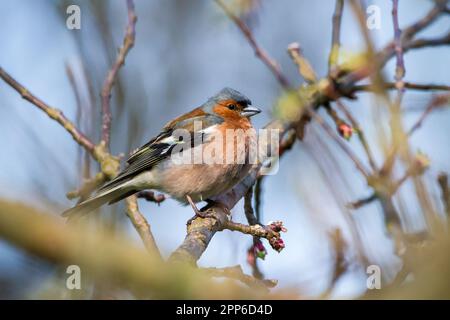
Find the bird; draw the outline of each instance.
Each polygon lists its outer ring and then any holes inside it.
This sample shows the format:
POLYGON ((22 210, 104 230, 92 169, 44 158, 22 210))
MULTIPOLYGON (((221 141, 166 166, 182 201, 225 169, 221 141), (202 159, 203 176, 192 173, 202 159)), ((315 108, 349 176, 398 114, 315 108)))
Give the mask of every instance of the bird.
POLYGON ((190 204, 198 216, 202 211, 196 209, 195 203, 205 201, 209 206, 215 203, 214 198, 233 187, 245 177, 252 166, 249 159, 251 149, 255 144, 256 132, 250 120, 251 117, 262 112, 259 108, 252 106, 251 100, 236 90, 225 87, 200 106, 188 112, 167 123, 158 134, 132 153, 127 160, 127 165, 117 176, 102 186, 90 197, 62 213, 63 217, 71 217, 93 211, 107 203, 112 204, 143 190, 156 190, 167 194, 184 205, 190 204), (205 155, 207 151, 213 158, 218 155, 218 150, 229 152, 230 148, 233 152, 231 161, 212 163, 205 161, 196 161, 195 156, 200 149, 200 154, 205 155), (237 138, 229 139, 223 138, 230 131, 244 131, 247 135, 244 141, 243 148, 238 148, 237 138), (242 156, 245 161, 236 161, 238 157, 242 160, 242 156), (211 146, 221 147, 215 149, 211 146), (192 161, 179 161, 188 159, 192 161))

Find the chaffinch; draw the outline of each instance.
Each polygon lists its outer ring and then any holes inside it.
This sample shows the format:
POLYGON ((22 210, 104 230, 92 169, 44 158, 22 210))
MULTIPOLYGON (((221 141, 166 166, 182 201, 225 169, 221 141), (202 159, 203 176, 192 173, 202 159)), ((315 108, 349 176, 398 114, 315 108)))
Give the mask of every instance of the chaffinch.
POLYGON ((230 88, 225 88, 209 99, 201 106, 167 123, 159 134, 134 152, 127 160, 127 165, 115 178, 104 185, 90 198, 63 213, 64 217, 79 213, 86 213, 95 209, 106 203, 112 204, 142 190, 149 189, 157 190, 167 194, 184 204, 202 201, 212 202, 214 198, 235 185, 246 176, 252 165, 249 161, 250 144, 255 142, 256 134, 249 118, 261 112, 258 108, 251 106, 251 101, 244 95, 230 88), (213 158, 219 155, 222 150, 226 153, 221 155, 227 157, 231 147, 233 154, 233 159, 224 163, 220 161, 214 162, 196 159, 199 149, 202 156, 208 155, 213 158), (226 139, 228 130, 239 131, 245 131, 246 135, 243 148, 239 148, 235 135, 232 139, 226 139), (210 148, 215 143, 215 148, 210 148), (183 162, 179 159, 188 160, 183 162))

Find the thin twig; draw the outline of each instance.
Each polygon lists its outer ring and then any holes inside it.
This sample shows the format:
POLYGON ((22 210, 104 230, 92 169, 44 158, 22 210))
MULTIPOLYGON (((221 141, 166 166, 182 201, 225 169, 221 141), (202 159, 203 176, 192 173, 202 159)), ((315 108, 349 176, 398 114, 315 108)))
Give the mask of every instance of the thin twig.
POLYGON ((347 208, 348 207, 355 210, 360 208, 366 205, 371 203, 379 197, 375 194, 377 193, 373 193, 373 194, 369 196, 353 202, 347 204, 347 208))
POLYGON ((286 230, 279 221, 272 223, 267 226, 258 225, 246 225, 228 220, 226 220, 223 225, 223 229, 234 231, 238 231, 242 233, 255 236, 261 238, 266 238, 273 249, 279 252, 284 249, 285 245, 280 236, 280 231, 286 231, 286 230))
POLYGON ((356 131, 359 140, 364 149, 369 162, 369 164, 372 170, 375 171, 377 170, 377 166, 376 166, 373 154, 369 145, 366 139, 365 135, 363 131, 355 117, 353 117, 353 116, 348 109, 340 100, 336 100, 336 104, 340 110, 344 113, 346 117, 350 122, 352 126, 356 131))
POLYGON ((328 102, 324 106, 324 107, 327 113, 336 125, 336 128, 338 132, 344 139, 349 140, 351 137, 354 128, 347 124, 338 114, 331 106, 328 102), (343 128, 347 128, 344 131, 343 128))
POLYGON ((251 225, 255 225, 260 223, 259 222, 255 216, 254 211, 252 205, 253 190, 251 187, 246 194, 244 198, 244 209, 245 215, 249 224, 251 225))
POLYGON ((289 88, 290 86, 289 82, 282 72, 278 63, 272 58, 269 55, 266 51, 259 46, 254 37, 251 30, 248 27, 239 17, 235 15, 232 11, 223 1, 219 0, 215 0, 218 5, 222 8, 225 13, 236 25, 241 31, 253 49, 257 57, 262 60, 276 77, 280 84, 285 88, 289 88))
MULTIPOLYGON (((75 123, 78 128, 81 128, 81 120, 83 113, 83 105, 81 97, 81 93, 76 81, 74 73, 71 66, 66 63, 65 67, 67 76, 76 100, 76 110, 75 123)), ((90 173, 87 166, 83 166, 83 159, 87 163, 89 163, 89 155, 85 152, 84 148, 78 148, 77 153, 77 160, 78 170, 81 174, 81 178, 89 179, 90 173)))
MULTIPOLYGON (((407 82, 404 82, 404 88, 407 89, 413 90, 428 91, 436 90, 437 91, 450 91, 450 87, 449 85, 437 84, 419 84, 407 82)), ((369 85, 355 85, 353 88, 353 93, 363 91, 374 91, 374 89, 372 85, 368 84, 369 85)), ((396 89, 396 84, 391 82, 389 82, 384 84, 384 89, 396 89)))
POLYGON ((150 225, 142 214, 139 210, 136 196, 132 195, 126 199, 127 215, 141 238, 147 250, 157 255, 161 256, 151 231, 150 225))
POLYGON ((398 4, 399 0, 392 0, 393 4, 392 10, 392 14, 394 30, 394 45, 396 57, 396 69, 395 73, 396 87, 398 91, 398 102, 400 102, 404 91, 404 84, 403 80, 406 71, 405 68, 403 56, 403 49, 401 41, 402 32, 399 26, 398 15, 398 4))
POLYGON ((342 232, 338 227, 331 232, 328 233, 329 240, 330 240, 333 246, 334 258, 334 268, 330 286, 327 290, 323 295, 324 298, 329 297, 336 285, 338 281, 346 272, 348 267, 348 263, 345 258, 345 253, 347 249, 347 244, 343 237, 342 232))
POLYGON ((353 152, 352 150, 348 148, 346 144, 342 142, 342 141, 332 128, 325 122, 321 116, 317 114, 317 112, 310 107, 306 107, 309 114, 327 133, 332 139, 336 141, 339 146, 350 159, 352 160, 356 167, 365 178, 369 178, 369 172, 353 152))
POLYGON ((450 43, 450 32, 445 35, 441 37, 437 38, 425 38, 417 39, 408 43, 405 47, 405 49, 417 49, 445 45, 449 45, 450 43))
POLYGON ((382 185, 382 189, 381 187, 376 188, 376 192, 369 196, 364 198, 348 204, 348 207, 352 209, 357 209, 370 203, 378 199, 382 201, 387 199, 391 199, 408 178, 415 176, 422 173, 428 167, 428 163, 425 161, 421 161, 417 158, 408 169, 404 173, 399 179, 393 182, 389 181, 388 185, 382 185))
MULTIPOLYGON (((247 260, 249 264, 252 268, 252 273, 255 278, 259 279, 263 279, 264 276, 261 271, 258 265, 258 258, 256 250, 263 249, 262 251, 265 253, 265 249, 259 237, 254 236, 252 244, 247 252, 247 260)), ((244 198, 244 211, 249 225, 253 225, 260 224, 260 220, 255 215, 252 204, 253 193, 253 188, 249 188, 249 189, 244 198)))
POLYGON ((328 72, 330 75, 332 71, 338 64, 340 45, 341 22, 344 5, 344 0, 336 0, 334 13, 332 20, 332 36, 331 47, 328 62, 328 72))
POLYGON ((446 6, 447 0, 436 0, 433 8, 421 19, 414 23, 409 27, 404 30, 402 37, 406 39, 412 39, 417 33, 426 28, 437 20, 435 19, 446 10, 446 6))
POLYGON ((101 93, 102 107, 102 141, 104 141, 106 147, 109 149, 111 125, 112 117, 110 104, 111 92, 117 77, 119 69, 124 65, 126 56, 131 48, 134 46, 135 36, 135 27, 137 19, 134 9, 134 4, 132 0, 127 0, 128 16, 128 23, 126 29, 126 33, 123 40, 123 44, 119 51, 115 62, 109 71, 103 85, 101 93))
POLYGON ((317 81, 317 77, 311 65, 307 59, 303 56, 299 43, 295 42, 291 43, 288 47, 288 52, 294 62, 298 67, 299 74, 304 78, 307 83, 311 84, 317 81))
MULTIPOLYGON (((434 6, 423 18, 404 29, 401 39, 403 50, 403 54, 413 49, 417 49, 427 47, 446 45, 450 44, 450 33, 442 37, 433 39, 425 39, 411 40, 411 37, 415 35, 418 31, 422 30, 434 21, 444 9, 439 6, 434 6)), ((373 67, 368 66, 364 66, 340 78, 339 81, 339 91, 345 95, 351 96, 350 94, 355 83, 356 82, 369 76, 373 71, 373 67)), ((395 48, 394 39, 384 46, 384 48, 377 53, 375 61, 379 61, 379 68, 382 68, 395 54, 395 48)), ((357 20, 359 21, 363 31, 366 32, 365 19, 366 18, 357 20)), ((352 2, 355 6, 361 13, 361 7, 356 2, 352 2)))
POLYGON ((63 126, 66 131, 68 131, 73 138, 76 142, 87 150, 90 154, 94 156, 94 150, 95 146, 93 142, 87 137, 76 127, 74 123, 67 119, 61 110, 51 107, 44 102, 40 99, 35 96, 24 87, 12 77, 2 68, 0 66, 0 76, 4 81, 21 95, 23 99, 28 101, 43 111, 52 119, 56 121, 63 126))
POLYGON ((449 94, 445 94, 439 95, 433 98, 432 100, 425 109, 421 115, 415 123, 409 130, 407 133, 408 136, 411 136, 415 131, 421 127, 425 119, 437 108, 446 104, 450 104, 450 92, 449 94))

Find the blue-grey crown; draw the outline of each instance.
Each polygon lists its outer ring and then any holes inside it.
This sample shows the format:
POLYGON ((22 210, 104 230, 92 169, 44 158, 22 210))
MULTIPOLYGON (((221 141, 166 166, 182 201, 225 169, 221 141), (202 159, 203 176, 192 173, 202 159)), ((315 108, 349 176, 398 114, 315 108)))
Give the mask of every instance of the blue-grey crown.
POLYGON ((247 97, 241 93, 236 90, 227 87, 223 89, 220 92, 213 96, 210 100, 215 100, 213 101, 218 102, 224 100, 232 99, 243 105, 251 105, 251 100, 247 97))
POLYGON ((231 99, 233 99, 239 103, 245 106, 246 105, 251 105, 251 100, 241 93, 233 89, 226 87, 216 94, 208 99, 202 106, 204 110, 208 113, 212 113, 212 111, 215 105, 221 101, 231 99))

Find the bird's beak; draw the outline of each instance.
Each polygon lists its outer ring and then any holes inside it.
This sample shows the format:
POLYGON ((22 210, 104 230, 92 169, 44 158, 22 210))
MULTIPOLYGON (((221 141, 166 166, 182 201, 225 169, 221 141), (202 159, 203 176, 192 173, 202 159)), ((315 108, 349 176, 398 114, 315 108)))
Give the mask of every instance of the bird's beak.
POLYGON ((247 106, 241 111, 241 115, 245 117, 251 117, 261 112, 261 109, 260 109, 256 107, 248 106, 247 106))

